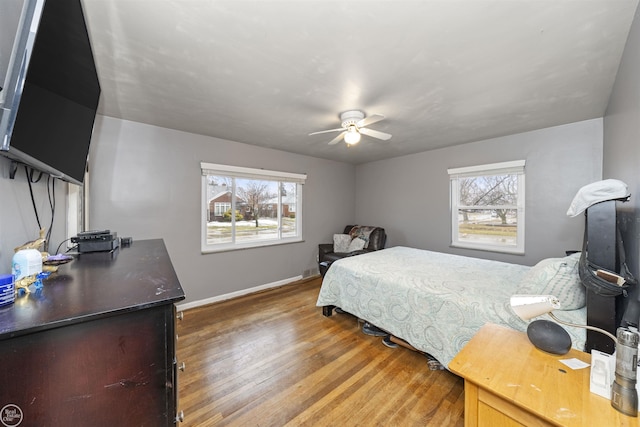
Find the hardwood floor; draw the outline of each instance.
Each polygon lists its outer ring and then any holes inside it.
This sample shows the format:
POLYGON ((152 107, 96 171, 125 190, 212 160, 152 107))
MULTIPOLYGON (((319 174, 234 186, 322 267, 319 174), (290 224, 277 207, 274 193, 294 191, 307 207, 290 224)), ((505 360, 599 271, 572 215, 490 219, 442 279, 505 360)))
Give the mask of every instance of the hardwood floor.
POLYGON ((357 319, 349 314, 335 314, 329 318, 323 316, 320 308, 315 305, 321 282, 319 277, 283 287, 185 311, 183 320, 178 323, 178 363, 185 362, 186 370, 179 373, 179 409, 185 413, 185 426, 462 426, 464 405, 463 381, 449 371, 429 371, 426 356, 402 347, 392 349, 382 345, 381 338, 364 335, 357 319))

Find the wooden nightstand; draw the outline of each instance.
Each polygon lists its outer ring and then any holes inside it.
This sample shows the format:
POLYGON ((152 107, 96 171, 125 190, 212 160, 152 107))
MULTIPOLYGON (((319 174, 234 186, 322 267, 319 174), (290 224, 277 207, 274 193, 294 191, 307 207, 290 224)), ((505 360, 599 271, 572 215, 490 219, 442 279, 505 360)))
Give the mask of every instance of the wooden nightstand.
POLYGON ((573 370, 561 363, 561 359, 576 358, 590 363, 590 354, 572 349, 568 354, 560 356, 549 354, 535 348, 524 333, 493 324, 487 324, 478 332, 450 363, 449 369, 465 379, 465 426, 620 426, 640 426, 640 418, 626 416, 611 407, 610 401, 590 392, 589 387, 590 368, 573 370))

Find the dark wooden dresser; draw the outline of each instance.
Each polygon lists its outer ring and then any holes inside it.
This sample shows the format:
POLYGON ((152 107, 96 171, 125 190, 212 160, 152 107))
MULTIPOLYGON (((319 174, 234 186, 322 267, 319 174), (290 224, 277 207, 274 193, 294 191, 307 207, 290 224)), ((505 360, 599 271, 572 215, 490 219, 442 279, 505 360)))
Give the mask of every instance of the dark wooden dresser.
POLYGON ((17 298, 14 304, 0 308, 0 426, 161 426, 174 425, 180 418, 177 406, 177 372, 175 322, 177 318, 174 303, 185 298, 163 241, 159 240, 133 241, 130 247, 122 247, 114 251, 82 254, 45 280, 43 290, 17 298))

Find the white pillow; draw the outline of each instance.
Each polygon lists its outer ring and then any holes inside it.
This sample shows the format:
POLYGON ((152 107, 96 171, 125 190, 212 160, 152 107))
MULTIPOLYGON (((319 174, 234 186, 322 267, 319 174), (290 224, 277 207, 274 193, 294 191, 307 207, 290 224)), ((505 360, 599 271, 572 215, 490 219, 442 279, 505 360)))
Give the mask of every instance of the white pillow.
POLYGON ((562 306, 562 310, 574 310, 584 307, 586 302, 586 293, 579 276, 578 269, 578 265, 580 257, 580 253, 576 253, 563 258, 550 258, 542 260, 528 271, 523 278, 518 289, 518 294, 541 295, 552 295, 557 297, 560 301, 562 306))
POLYGON ((349 245, 347 252, 351 252, 361 250, 363 249, 366 243, 367 242, 363 239, 359 238, 354 238, 349 245))
POLYGON ((334 234, 333 238, 334 244, 334 249, 333 249, 335 253, 345 253, 349 252, 349 246, 351 242, 351 236, 348 234, 334 234))

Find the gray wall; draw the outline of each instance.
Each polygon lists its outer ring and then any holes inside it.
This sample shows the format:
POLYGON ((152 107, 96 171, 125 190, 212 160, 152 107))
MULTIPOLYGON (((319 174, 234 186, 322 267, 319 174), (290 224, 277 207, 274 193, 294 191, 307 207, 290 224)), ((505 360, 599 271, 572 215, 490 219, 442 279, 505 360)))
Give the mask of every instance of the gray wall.
POLYGON ((628 185, 632 196, 630 201, 625 203, 618 203, 619 217, 619 222, 626 248, 629 268, 636 278, 640 277, 640 137, 640 10, 638 8, 627 42, 604 120, 603 177, 620 179, 628 185))
POLYGON ((577 191, 584 185, 601 179, 602 149, 602 118, 498 138, 360 165, 356 168, 356 219, 358 223, 385 227, 388 235, 388 246, 409 246, 437 251, 531 265, 546 257, 562 256, 565 250, 581 248, 584 218, 568 218, 565 213, 577 191), (449 179, 446 168, 486 164, 521 159, 526 160, 525 255, 511 255, 450 247, 449 179))
MULTIPOLYGON (((39 237, 39 230, 32 204, 25 172, 23 166, 19 167, 15 179, 9 179, 10 160, 0 156, 0 274, 11 274, 11 262, 14 252, 14 248, 39 237)), ((66 199, 67 185, 61 181, 55 180, 56 208, 55 219, 50 244, 50 252, 54 251, 59 244, 66 238, 66 220, 67 212, 66 199)), ((51 221, 51 211, 46 186, 46 175, 41 181, 32 185, 37 208, 42 226, 48 229, 51 221)))
MULTIPOLYGON (((187 293, 187 302, 223 295, 301 275, 304 270, 314 268, 318 242, 331 242, 332 233, 341 231, 346 223, 374 224, 386 227, 389 235, 388 246, 404 245, 526 264, 532 264, 543 257, 560 255, 565 249, 579 247, 583 226, 581 218, 570 219, 564 216, 569 203, 579 186, 600 179, 602 155, 601 120, 594 120, 356 166, 260 148, 238 143, 98 116, 91 149, 90 228, 108 228, 135 239, 164 238, 179 277, 187 293), (200 161, 205 161, 308 173, 304 192, 304 243, 204 255, 200 253, 200 161), (449 248, 449 201, 447 168, 508 160, 527 159, 527 244, 525 257, 449 248)), ((0 269, 9 272, 13 247, 38 237, 24 172, 20 172, 16 180, 8 180, 8 161, 0 158, 0 193, 4 201, 0 204, 0 269)), ((65 186, 58 182, 56 223, 52 242, 57 246, 65 237, 65 186)), ((33 185, 43 222, 49 221, 46 187, 42 183, 33 185)))
POLYGON ((130 236, 135 239, 163 238, 189 302, 227 294, 301 275, 308 269, 316 269, 317 243, 332 241, 332 235, 354 220, 355 166, 273 150, 106 117, 98 115, 91 150, 89 222, 92 229, 107 228, 117 232, 119 236, 130 236), (284 245, 208 254, 200 254, 201 187, 200 161, 239 166, 261 168, 308 174, 303 191, 303 242, 284 245))

